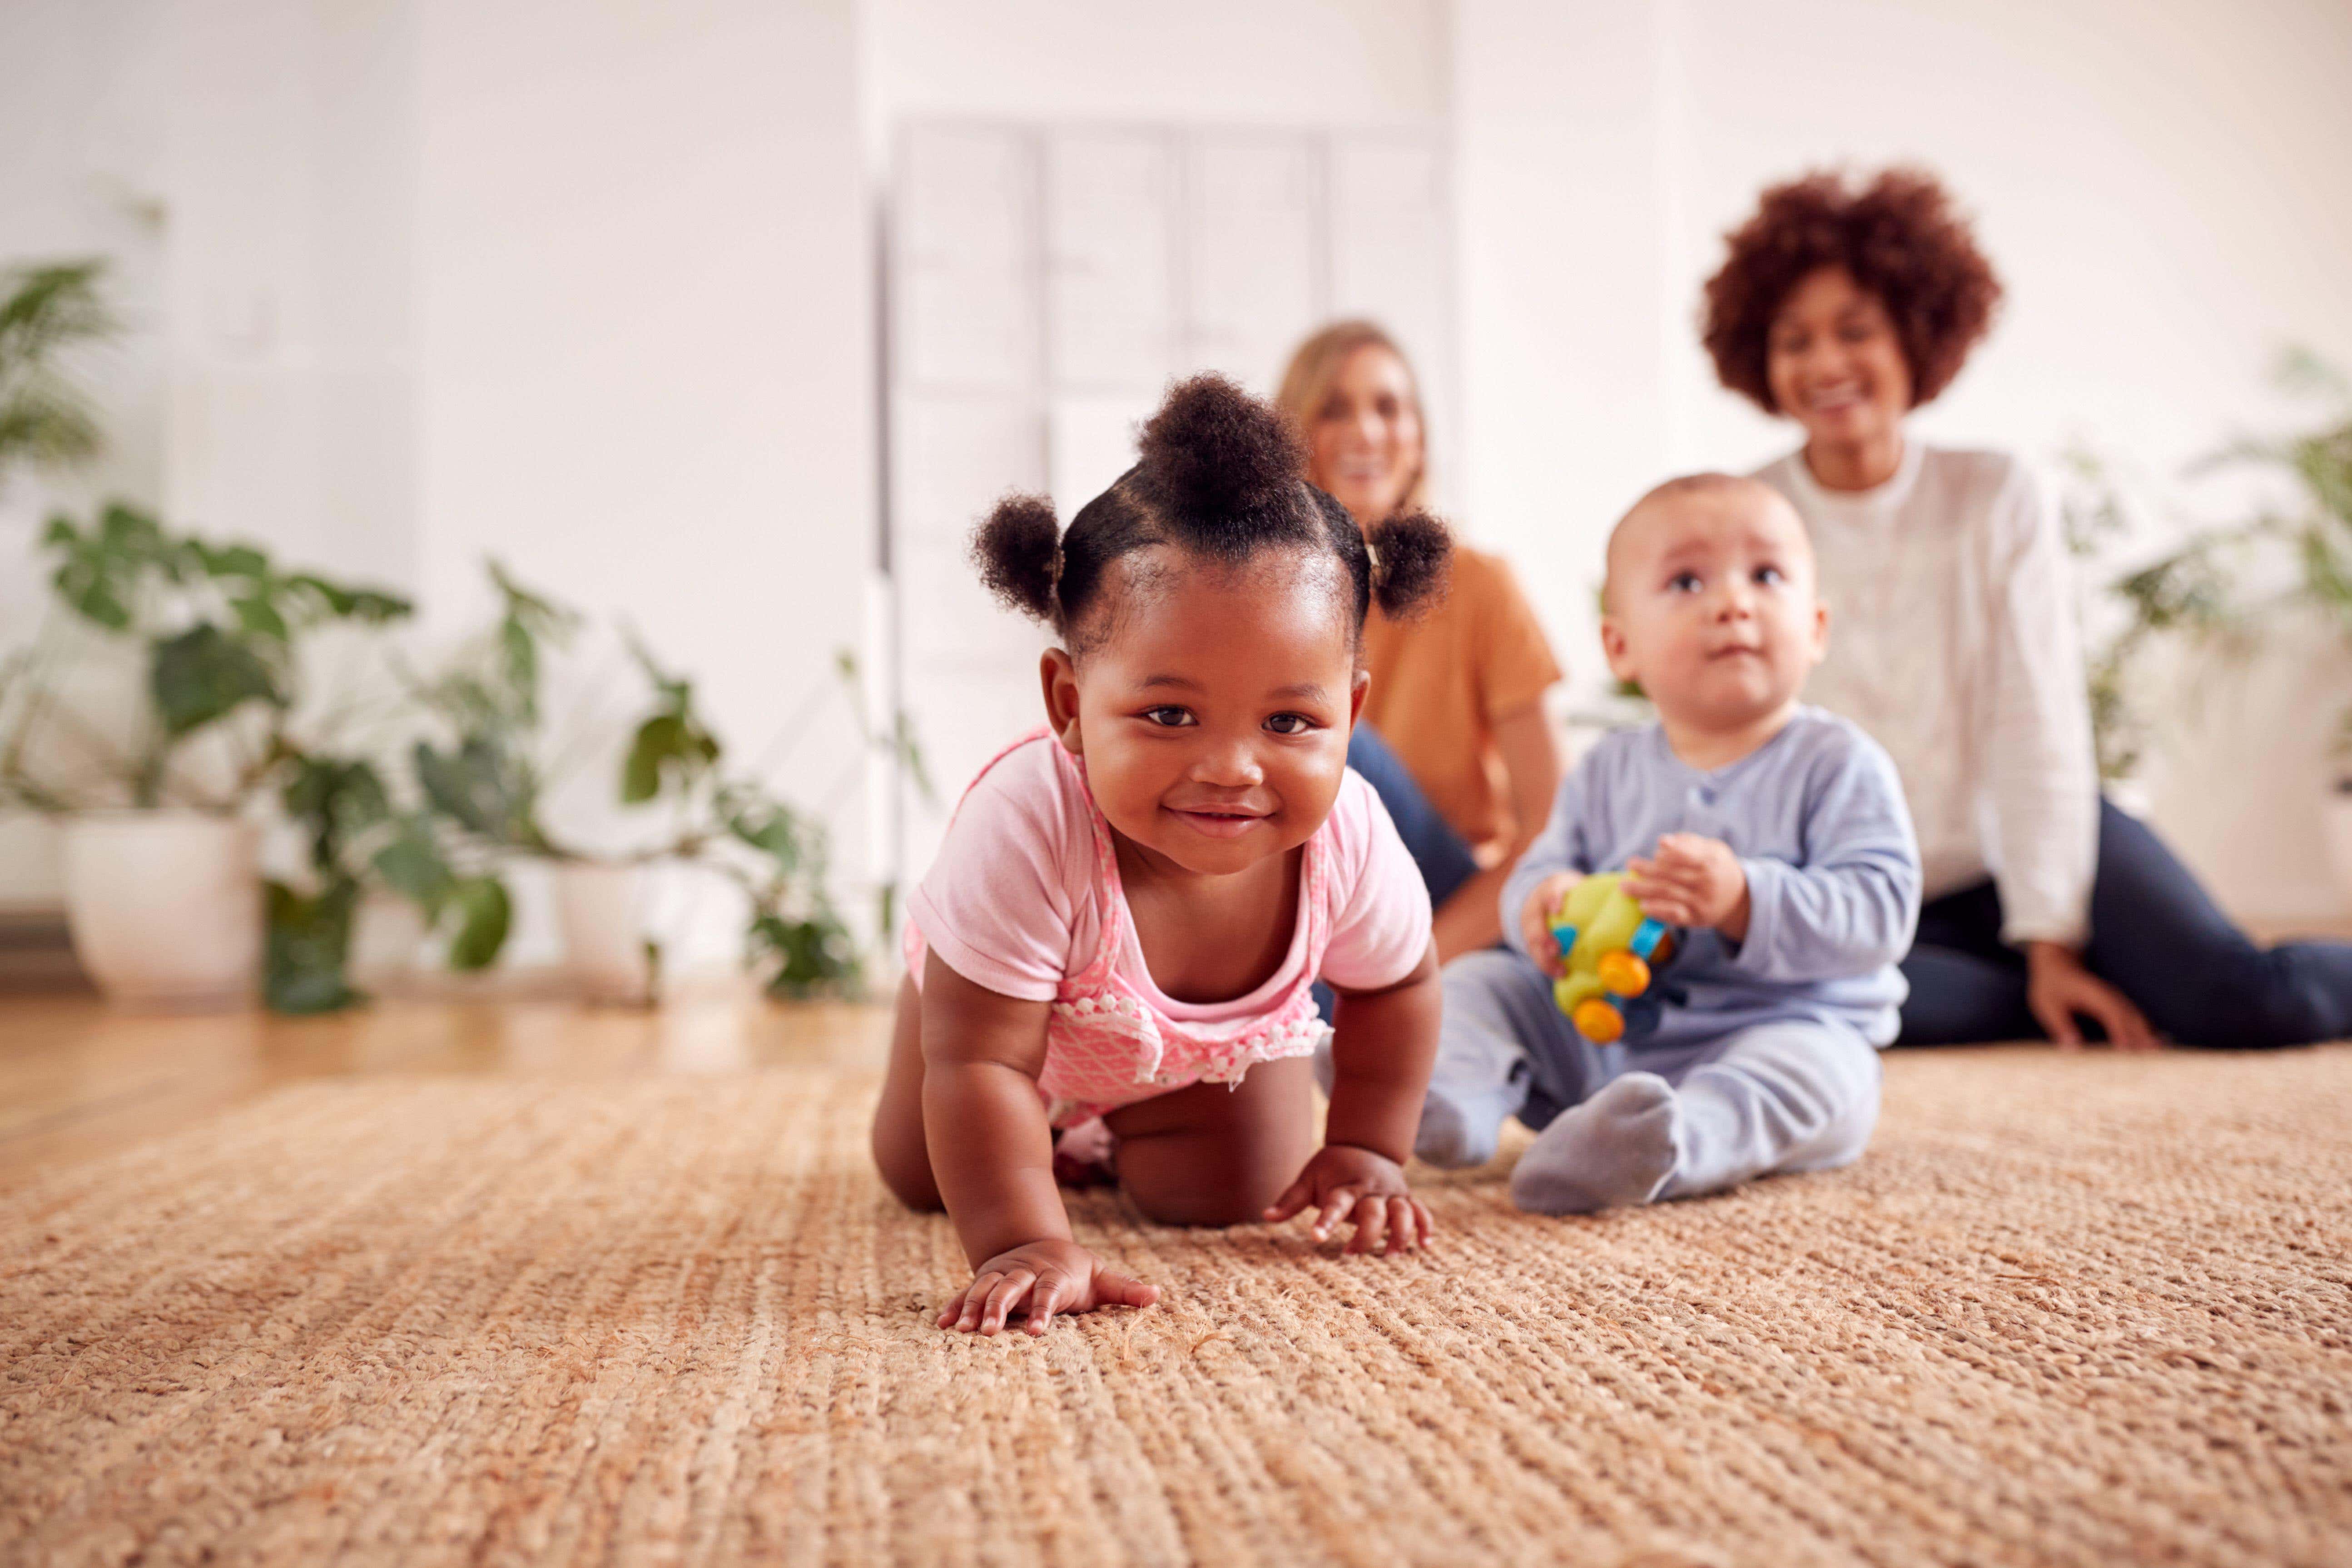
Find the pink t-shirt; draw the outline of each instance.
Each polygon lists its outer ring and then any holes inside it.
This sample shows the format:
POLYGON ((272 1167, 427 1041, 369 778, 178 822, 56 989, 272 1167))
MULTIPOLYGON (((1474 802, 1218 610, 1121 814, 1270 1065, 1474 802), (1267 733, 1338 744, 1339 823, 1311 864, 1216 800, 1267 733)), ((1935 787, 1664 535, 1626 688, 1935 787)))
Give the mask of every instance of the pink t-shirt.
MULTIPOLYGON (((1052 1001, 1065 979, 1087 969, 1096 955, 1103 925, 1093 805, 1076 769, 1057 759, 1058 741, 1042 734, 1013 748, 982 775, 961 800, 932 868, 910 899, 910 912, 924 942, 961 975, 1001 994, 1031 1001, 1052 1001)), ((1384 806, 1364 779, 1349 770, 1318 836, 1323 853, 1329 936, 1319 976, 1342 989, 1378 989, 1402 981, 1417 965, 1431 941, 1432 911, 1426 889, 1384 806)), ((1152 1008, 1174 1022, 1223 1023, 1268 1010, 1293 986, 1306 962, 1308 911, 1302 898, 1294 941, 1278 972, 1245 996, 1212 1004, 1184 1003, 1164 996, 1150 975, 1129 919, 1118 920, 1123 945, 1112 966, 1152 1008)))

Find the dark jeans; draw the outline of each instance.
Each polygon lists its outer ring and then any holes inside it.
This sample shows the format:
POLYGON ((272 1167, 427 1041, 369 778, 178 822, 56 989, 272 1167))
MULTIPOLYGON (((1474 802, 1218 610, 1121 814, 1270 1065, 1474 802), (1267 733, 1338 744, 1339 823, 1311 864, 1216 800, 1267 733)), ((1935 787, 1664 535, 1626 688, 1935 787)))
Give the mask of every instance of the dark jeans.
MULTIPOLYGON (((2146 825, 2103 801, 2085 965, 2137 1004, 2157 1031, 2179 1044, 2212 1047, 2282 1047, 2352 1036, 2352 944, 2313 941, 2260 949, 2223 914, 2188 870, 2146 825)), ((2026 958, 1999 940, 2002 915, 1998 892, 1990 881, 1929 901, 1922 910, 1916 946, 1901 966, 1912 987, 1901 1013, 1900 1044, 1943 1044, 2040 1038, 2044 1033, 2028 1010, 2026 958)))
POLYGON ((1478 868, 1468 844, 1437 812, 1406 768, 1370 725, 1359 722, 1350 735, 1347 763, 1368 781, 1386 808, 1427 887, 1433 907, 1442 906, 1478 868))

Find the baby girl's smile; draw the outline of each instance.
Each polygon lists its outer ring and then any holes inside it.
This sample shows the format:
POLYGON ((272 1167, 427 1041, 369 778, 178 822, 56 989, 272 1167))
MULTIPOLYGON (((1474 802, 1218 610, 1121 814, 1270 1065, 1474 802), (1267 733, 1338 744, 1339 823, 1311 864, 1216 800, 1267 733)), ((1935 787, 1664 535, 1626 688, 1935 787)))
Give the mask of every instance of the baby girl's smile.
POLYGON ((1215 838, 1236 838, 1269 820, 1275 814, 1273 809, 1250 809, 1236 805, 1180 805, 1171 804, 1162 807, 1195 830, 1215 838))
POLYGON ((1114 831, 1169 870, 1216 877, 1242 872, 1303 842, 1328 814, 1341 781, 1358 680, 1349 626, 1326 563, 1293 553, 1269 552, 1237 568, 1188 563, 1160 545, 1129 557, 1140 590, 1122 610, 1117 637, 1083 654, 1087 678, 1078 684, 1078 747, 1098 806, 1114 831))

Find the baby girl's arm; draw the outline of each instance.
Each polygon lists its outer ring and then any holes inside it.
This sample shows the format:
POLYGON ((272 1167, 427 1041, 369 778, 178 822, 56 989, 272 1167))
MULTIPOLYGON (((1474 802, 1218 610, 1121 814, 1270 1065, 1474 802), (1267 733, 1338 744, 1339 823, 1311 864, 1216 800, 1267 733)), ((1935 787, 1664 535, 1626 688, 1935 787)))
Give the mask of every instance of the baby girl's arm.
POLYGON ((1071 1235, 1052 1170, 1052 1133, 1035 1083, 1045 1059, 1048 1003, 1011 998, 965 979, 934 953, 926 962, 922 994, 923 1102, 926 1140, 935 1178, 967 1254, 974 1263, 1022 1242, 1071 1235))
POLYGON ((1372 991, 1335 990, 1338 1000, 1333 1050, 1334 1077, 1325 1145, 1266 1214, 1269 1220, 1285 1220, 1312 1205, 1318 1210, 1313 1231, 1318 1240, 1352 1216, 1356 1230, 1347 1250, 1400 1252, 1425 1243, 1434 1228, 1427 1209, 1407 1191, 1402 1168, 1411 1152, 1437 1049, 1442 993, 1433 945, 1410 974, 1392 985, 1372 991))
POLYGON ((927 960, 922 988, 923 1121, 933 1176, 976 1277, 942 1314, 940 1324, 995 1332, 1024 1302, 1031 1331, 1041 1333, 1055 1310, 1083 1312, 1103 1304, 1147 1305, 1157 1297, 1152 1288, 1108 1272, 1075 1242, 1052 1170, 1053 1135, 1035 1082, 1045 1060, 1048 1003, 1009 998, 961 976, 934 952, 927 960))

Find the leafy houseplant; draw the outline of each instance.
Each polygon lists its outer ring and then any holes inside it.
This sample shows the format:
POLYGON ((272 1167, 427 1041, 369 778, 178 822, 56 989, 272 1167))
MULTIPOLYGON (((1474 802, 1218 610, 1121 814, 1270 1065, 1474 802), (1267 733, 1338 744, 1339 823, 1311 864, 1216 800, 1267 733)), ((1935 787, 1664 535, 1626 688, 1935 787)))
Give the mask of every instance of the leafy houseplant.
POLYGON ((274 884, 268 896, 271 934, 267 993, 273 1004, 303 1011, 340 1004, 340 943, 348 938, 348 903, 322 857, 339 852, 358 809, 382 796, 362 763, 334 761, 318 727, 299 724, 303 642, 331 625, 382 629, 411 614, 403 597, 281 568, 260 548, 170 532, 146 513, 116 502, 86 526, 62 515, 50 520, 40 546, 50 559, 55 609, 36 638, 0 668, 0 800, 77 822, 94 811, 178 812, 225 821, 269 790, 283 789, 289 807, 311 818, 316 891, 274 884), (141 699, 126 739, 72 700, 68 680, 96 652, 111 651, 136 665, 141 699))
MULTIPOLYGON (((635 638, 629 650, 650 691, 649 707, 630 725, 615 783, 617 805, 663 815, 664 826, 649 846, 618 857, 594 855, 546 821, 545 804, 563 763, 546 732, 542 681, 551 651, 565 647, 583 624, 579 614, 524 587, 498 563, 488 567, 499 608, 495 619, 437 679, 419 683, 416 693, 446 732, 415 744, 413 762, 425 800, 441 827, 444 852, 491 864, 503 856, 541 859, 555 866, 575 968, 592 946, 634 974, 606 982, 608 994, 646 999, 658 983, 661 949, 635 931, 627 888, 638 871, 659 862, 689 864, 715 872, 738 887, 748 903, 747 958, 773 994, 791 996, 853 988, 861 972, 855 945, 826 889, 823 828, 751 775, 729 771, 725 745, 699 710, 691 680, 665 668, 635 638)), ((919 771, 919 758, 900 735, 900 757, 919 771)), ((854 682, 855 665, 844 658, 838 673, 854 682)))
MULTIPOLYGON (((2284 358, 2277 377, 2284 390, 2317 402, 2326 411, 2300 434, 2239 440, 2191 468, 2203 477, 2225 469, 2252 470, 2280 481, 2273 500, 2237 523, 2199 531, 2166 555, 2106 579, 2094 608, 2105 611, 2106 636, 2094 641, 2089 683, 2104 775, 2129 773, 2144 755, 2147 726, 2140 705, 2144 654, 2170 642, 2244 654, 2287 612, 2316 616, 2352 654, 2352 386, 2305 352, 2284 358)), ((2078 555, 2096 557, 2105 542, 2127 531, 2121 504, 2097 460, 2078 455, 2070 463, 2078 482, 2067 510, 2069 540, 2078 555)), ((2352 700, 2334 718, 2336 773, 2326 827, 2339 881, 2352 897, 2352 700)))
MULTIPOLYGON (((2217 463, 2254 466, 2285 480, 2292 501, 2283 508, 2264 508, 2246 528, 2250 535, 2284 548, 2295 566, 2288 599, 2329 627, 2339 647, 2352 655, 2352 385, 2308 353, 2294 353, 2282 364, 2280 379, 2284 388, 2321 403, 2327 411, 2313 427, 2285 437, 2241 441, 2220 456, 2217 463)), ((2340 893, 2352 900, 2352 700, 2336 714, 2333 733, 2334 779, 2323 820, 2329 857, 2340 893)))
POLYGON ((2147 762, 2152 726, 2149 713, 2150 656, 2165 644, 2182 643, 2242 647, 2248 633, 2237 599, 2235 554, 2242 542, 2236 530, 2203 531, 2157 559, 2117 569, 2100 570, 2106 550, 2131 532, 2130 516, 2104 462, 2093 453, 2079 448, 2064 454, 2063 531, 2070 553, 2094 574, 2082 610, 2086 636, 2085 677, 2099 773, 2103 783, 2118 786, 2137 778, 2147 762))
MULTIPOLYGON (((856 987, 863 973, 855 943, 826 891, 826 844, 823 828, 751 778, 722 772, 723 745, 698 711, 690 682, 660 668, 640 645, 633 650, 657 696, 654 710, 637 726, 624 763, 620 797, 627 804, 641 805, 669 797, 685 824, 667 853, 719 870, 735 882, 749 901, 746 963, 765 973, 765 986, 774 995, 797 996, 856 987)), ((856 665, 844 654, 836 664, 844 681, 856 681, 856 665)))
POLYGON ((118 325, 101 293, 102 261, 85 260, 12 268, 0 274, 0 483, 17 466, 60 468, 89 460, 102 449, 103 440, 90 396, 64 363, 76 350, 102 342, 114 335, 118 325))
MULTIPOLYGON (((2244 527, 2248 536, 2279 542, 2292 554, 2295 568, 2292 601, 2321 617, 2347 651, 2352 651, 2352 384, 2306 352, 2288 354, 2278 374, 2283 387, 2325 404, 2328 411, 2315 427, 2286 437, 2242 441, 2221 453, 2211 465, 2254 466, 2284 478, 2294 499, 2285 510, 2265 509, 2244 527)), ((2336 721, 2336 792, 2352 795, 2352 700, 2348 700, 2336 721)))

